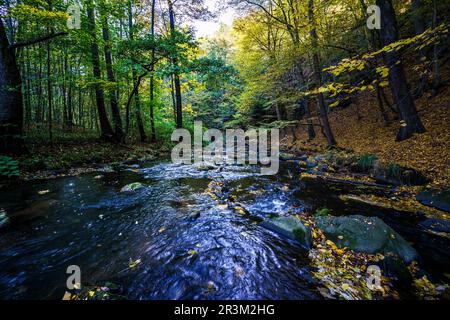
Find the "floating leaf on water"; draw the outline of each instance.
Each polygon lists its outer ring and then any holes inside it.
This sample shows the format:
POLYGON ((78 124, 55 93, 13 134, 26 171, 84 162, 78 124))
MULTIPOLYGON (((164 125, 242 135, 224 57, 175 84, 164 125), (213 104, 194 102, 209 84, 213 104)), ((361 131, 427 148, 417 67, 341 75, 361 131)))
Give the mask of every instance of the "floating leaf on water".
POLYGON ((197 252, 196 250, 192 250, 192 249, 188 251, 189 256, 190 255, 194 255, 198 253, 197 252))
POLYGON ((141 259, 138 259, 134 261, 130 258, 129 264, 129 268, 132 269, 136 268, 141 262, 141 259))
POLYGON ((158 231, 158 233, 161 233, 165 231, 167 229, 165 227, 161 227, 158 231))

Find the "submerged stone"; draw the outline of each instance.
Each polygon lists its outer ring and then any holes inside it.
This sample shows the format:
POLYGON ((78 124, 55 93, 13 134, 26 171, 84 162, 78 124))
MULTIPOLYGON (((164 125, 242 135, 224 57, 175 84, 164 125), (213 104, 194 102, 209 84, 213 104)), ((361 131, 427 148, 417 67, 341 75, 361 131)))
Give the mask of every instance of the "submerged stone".
POLYGON ((145 186, 143 184, 138 182, 134 182, 134 183, 129 184, 123 187, 120 191, 121 192, 132 192, 145 186))
POLYGON ((0 228, 1 228, 7 225, 9 221, 9 219, 6 213, 7 212, 2 209, 0 209, 0 228))
POLYGON ((332 216, 318 217, 316 219, 317 225, 325 234, 329 239, 336 243, 337 247, 347 247, 358 252, 363 252, 371 254, 379 253, 386 254, 394 254, 400 257, 404 262, 409 263, 419 258, 418 254, 414 248, 397 233, 380 219, 376 217, 367 217, 359 215, 350 216, 336 217, 332 216))
POLYGON ((294 217, 289 216, 287 217, 276 217, 263 221, 260 225, 268 229, 284 236, 299 243, 305 248, 310 249, 312 240, 311 237, 311 230, 304 225, 300 220, 294 217))
POLYGON ((432 189, 428 189, 421 192, 416 198, 419 202, 427 206, 433 207, 443 211, 450 212, 450 189, 442 190, 432 189))

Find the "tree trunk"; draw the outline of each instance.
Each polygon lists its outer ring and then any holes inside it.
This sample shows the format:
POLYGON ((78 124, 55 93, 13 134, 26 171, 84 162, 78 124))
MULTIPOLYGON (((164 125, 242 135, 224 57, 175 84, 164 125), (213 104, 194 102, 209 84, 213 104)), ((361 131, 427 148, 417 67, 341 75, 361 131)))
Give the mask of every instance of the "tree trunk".
MULTIPOLYGON (((104 43, 104 55, 108 81, 112 83, 116 83, 116 82, 112 66, 112 60, 110 38, 109 32, 108 19, 106 13, 102 11, 101 16, 102 28, 102 32, 104 43)), ((118 102, 116 89, 109 90, 109 97, 112 117, 113 119, 115 135, 116 139, 121 142, 124 140, 124 135, 118 102)), ((104 10, 104 5, 103 0, 100 5, 104 10)))
MULTIPOLYGON (((311 28, 310 33, 312 43, 313 55, 313 67, 316 80, 316 85, 321 88, 322 84, 322 79, 320 63, 318 51, 318 37, 316 29, 315 19, 314 14, 314 0, 309 0, 308 11, 308 15, 310 27, 311 28)), ((327 112, 327 107, 325 99, 323 94, 319 92, 318 97, 318 103, 319 115, 325 136, 329 147, 334 146, 336 142, 330 126, 328 117, 327 112)))
POLYGON ((174 81, 174 77, 172 73, 171 78, 171 93, 172 105, 173 111, 174 121, 176 124, 177 119, 176 104, 175 94, 174 81))
MULTIPOLYGON (((51 75, 51 55, 50 44, 48 41, 46 45, 47 57, 47 95, 48 121, 48 129, 50 146, 52 147, 53 145, 53 130, 52 126, 53 118, 52 111, 53 113, 53 107, 52 105, 53 101, 53 97, 51 75)), ((49 28, 46 29, 49 30, 49 28)))
MULTIPOLYGON (((179 75, 177 71, 178 67, 177 59, 173 58, 172 64, 173 64, 175 71, 173 76, 174 76, 175 97, 176 101, 176 128, 183 128, 182 113, 182 105, 181 88, 179 75)), ((171 33, 174 38, 175 35, 175 22, 173 6, 172 1, 168 0, 169 13, 170 27, 171 33)))
POLYGON ((93 0, 88 0, 87 3, 88 31, 89 30, 91 37, 91 51, 93 70, 93 75, 97 82, 95 85, 95 93, 96 99, 97 109, 100 125, 101 134, 101 138, 108 141, 112 141, 114 137, 114 133, 113 132, 107 116, 105 108, 104 95, 103 90, 98 82, 100 82, 102 77, 101 76, 99 54, 99 50, 97 42, 95 22, 94 9, 93 0))
MULTIPOLYGON (((151 54, 151 58, 150 89, 150 115, 151 137, 151 142, 156 142, 156 134, 154 114, 154 76, 155 54, 155 46, 153 45, 151 54)), ((156 0, 152 0, 151 19, 151 38, 153 42, 155 39, 155 8, 156 0)))
MULTIPOLYGON (((433 51, 433 96, 435 96, 438 94, 440 86, 441 86, 441 77, 439 67, 439 53, 438 42, 434 44, 433 51)), ((437 1, 433 0, 433 28, 435 28, 438 26, 437 5, 437 1)))
POLYGON ((5 28, 2 19, 0 19, 0 153, 15 154, 19 154, 25 151, 22 134, 23 124, 23 111, 21 81, 21 77, 16 63, 15 50, 9 48, 9 43, 5 28))
MULTIPOLYGON (((425 129, 418 115, 414 102, 410 93, 401 59, 399 53, 394 50, 390 52, 386 52, 385 56, 387 64, 390 70, 389 77, 389 82, 393 97, 399 111, 400 119, 403 121, 402 126, 397 135, 397 140, 400 141, 410 138, 413 134, 425 132, 425 129)), ((399 40, 399 35, 397 27, 397 22, 395 12, 391 0, 377 0, 377 4, 381 10, 381 37, 384 47, 399 40)))
MULTIPOLYGON (((148 139, 145 132, 141 114, 141 108, 139 92, 139 88, 137 88, 135 94, 135 106, 136 120, 141 142, 144 142, 148 139)), ((130 0, 129 3, 129 36, 130 40, 134 40, 133 20, 132 1, 130 0)), ((132 75, 133 83, 136 83, 137 79, 136 69, 134 65, 132 67, 132 75)), ((128 115, 127 116, 127 130, 128 132, 129 120, 129 105, 128 105, 127 111, 128 115)), ((152 109, 152 101, 150 101, 151 107, 152 109)))

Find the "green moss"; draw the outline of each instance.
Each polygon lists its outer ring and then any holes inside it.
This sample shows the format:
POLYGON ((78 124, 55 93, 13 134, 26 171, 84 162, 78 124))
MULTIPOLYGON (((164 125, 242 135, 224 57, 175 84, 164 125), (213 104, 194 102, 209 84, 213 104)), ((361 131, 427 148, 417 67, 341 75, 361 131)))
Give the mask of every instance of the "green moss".
POLYGON ((378 159, 375 155, 367 154, 363 154, 359 159, 357 165, 359 170, 363 172, 367 172, 373 169, 375 164, 375 163, 378 159))
POLYGON ((320 208, 322 209, 317 209, 315 213, 315 216, 325 216, 329 215, 329 209, 327 208, 320 208))
POLYGON ((292 231, 294 235, 295 238, 299 241, 303 243, 305 239, 305 231, 299 228, 297 228, 292 231))

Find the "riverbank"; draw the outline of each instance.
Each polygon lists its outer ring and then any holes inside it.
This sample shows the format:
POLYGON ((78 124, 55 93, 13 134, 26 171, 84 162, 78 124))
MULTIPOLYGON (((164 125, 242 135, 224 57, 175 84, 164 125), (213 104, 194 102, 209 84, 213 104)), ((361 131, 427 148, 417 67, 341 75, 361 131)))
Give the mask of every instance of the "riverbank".
MULTIPOLYGON (((420 172, 430 179, 430 185, 437 188, 447 188, 450 184, 450 126, 447 125, 450 121, 450 87, 445 87, 444 91, 434 98, 428 93, 416 101, 417 108, 427 131, 402 142, 395 142, 396 134, 401 124, 392 112, 388 111, 391 122, 388 126, 384 126, 375 97, 369 93, 360 94, 349 107, 331 109, 329 116, 330 122, 339 148, 357 156, 374 156, 385 167, 397 165, 410 168, 420 172)), ((319 130, 317 130, 315 139, 309 141, 306 127, 300 127, 295 130, 295 135, 289 130, 283 141, 283 148, 292 152, 303 153, 307 152, 318 153, 328 152, 326 142, 319 130)))
POLYGON ((19 175, 4 181, 5 183, 20 180, 47 179, 64 176, 71 176, 98 171, 110 171, 119 165, 124 164, 140 163, 153 160, 159 158, 165 154, 169 154, 170 150, 163 144, 132 143, 128 144, 117 144, 107 143, 97 140, 86 140, 82 141, 67 141, 56 143, 52 147, 47 144, 39 144, 33 143, 27 145, 29 153, 12 160, 17 162, 19 175))

